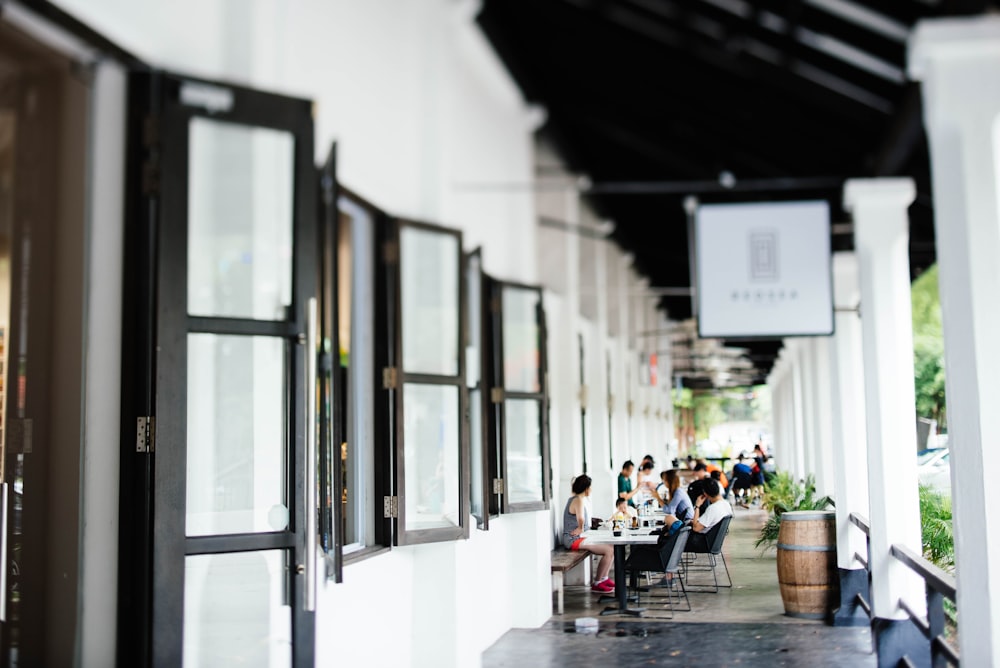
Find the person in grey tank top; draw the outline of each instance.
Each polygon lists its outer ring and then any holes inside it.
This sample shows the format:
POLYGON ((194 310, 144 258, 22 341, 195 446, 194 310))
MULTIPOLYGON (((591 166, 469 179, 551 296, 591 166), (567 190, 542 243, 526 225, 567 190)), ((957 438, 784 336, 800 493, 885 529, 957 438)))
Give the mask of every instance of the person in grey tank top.
POLYGON ((574 479, 572 486, 573 496, 569 498, 564 511, 562 541, 565 548, 572 550, 585 550, 601 556, 597 569, 592 590, 599 593, 608 593, 614 591, 614 582, 607 577, 613 562, 613 547, 609 544, 594 544, 581 535, 590 528, 591 519, 586 500, 590 495, 592 480, 585 473, 574 479))

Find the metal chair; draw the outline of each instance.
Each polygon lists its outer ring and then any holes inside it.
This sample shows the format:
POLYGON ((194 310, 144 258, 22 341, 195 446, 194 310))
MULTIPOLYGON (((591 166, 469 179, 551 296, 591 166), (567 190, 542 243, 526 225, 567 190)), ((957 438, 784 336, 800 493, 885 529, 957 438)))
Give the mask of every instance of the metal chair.
POLYGON ((685 547, 691 534, 691 526, 683 526, 673 537, 663 533, 656 547, 641 547, 633 548, 626 563, 626 570, 630 572, 630 586, 635 590, 637 598, 640 592, 651 592, 651 587, 638 588, 638 576, 640 572, 655 572, 664 574, 664 580, 668 582, 667 603, 670 613, 669 618, 673 618, 675 594, 679 607, 682 595, 687 607, 677 609, 683 611, 691 611, 691 606, 680 571, 681 562, 685 547), (675 590, 679 583, 680 591, 675 590))
POLYGON ((731 575, 728 569, 728 565, 722 552, 723 543, 728 534, 732 516, 728 516, 722 519, 719 523, 704 534, 695 534, 694 539, 688 541, 685 551, 684 573, 686 577, 691 570, 711 570, 713 577, 713 585, 711 589, 707 585, 692 587, 689 581, 687 585, 687 590, 693 593, 718 593, 720 587, 732 587, 731 575), (722 562, 727 576, 728 584, 720 584, 716 572, 719 557, 722 562), (706 554, 709 564, 704 567, 695 566, 695 559, 697 554, 706 554), (693 555, 689 560, 686 555, 693 555))

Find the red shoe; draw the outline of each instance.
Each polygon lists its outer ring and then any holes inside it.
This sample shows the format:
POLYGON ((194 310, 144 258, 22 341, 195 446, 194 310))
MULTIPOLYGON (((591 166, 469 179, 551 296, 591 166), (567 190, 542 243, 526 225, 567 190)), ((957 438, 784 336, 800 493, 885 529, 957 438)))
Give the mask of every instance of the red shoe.
POLYGON ((614 592, 614 585, 608 585, 609 580, 605 580, 599 583, 595 583, 592 587, 592 591, 598 593, 606 594, 614 592))

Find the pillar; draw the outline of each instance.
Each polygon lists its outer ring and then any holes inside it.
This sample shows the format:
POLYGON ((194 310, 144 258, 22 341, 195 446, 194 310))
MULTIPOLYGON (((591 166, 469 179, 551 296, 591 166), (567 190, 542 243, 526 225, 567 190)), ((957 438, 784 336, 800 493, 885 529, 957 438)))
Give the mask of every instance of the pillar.
POLYGON ((833 470, 831 392, 831 373, 829 359, 829 337, 816 337, 811 340, 811 348, 815 382, 814 403, 815 435, 815 468, 817 490, 818 494, 834 496, 833 470))
POLYGON ((797 341, 799 360, 799 366, 802 376, 802 392, 801 396, 802 406, 803 431, 802 447, 804 454, 804 476, 813 476, 815 481, 818 467, 816 459, 818 439, 818 426, 816 406, 816 388, 817 382, 812 351, 813 340, 809 338, 802 338, 797 341))
POLYGON ((798 341, 786 342, 790 349, 790 376, 791 394, 790 401, 792 408, 792 446, 794 454, 793 459, 795 467, 791 472, 796 481, 804 479, 807 473, 806 468, 807 464, 804 446, 805 441, 804 384, 801 349, 798 341))
POLYGON ((1000 440, 1000 385, 996 381, 1000 368, 1000 349, 996 345, 1000 322, 997 298, 1000 293, 1000 220, 998 216, 1000 117, 1000 17, 922 21, 911 36, 909 58, 910 75, 922 83, 924 115, 932 163, 937 255, 944 333, 949 434, 957 565, 958 611, 961 620, 960 651, 965 666, 1000 665, 1000 516, 991 508, 987 489, 995 489, 995 459, 986 455, 1000 440))
POLYGON ((867 544, 863 532, 849 522, 849 515, 856 513, 866 518, 870 516, 863 379, 860 312, 858 306, 860 300, 857 259, 854 253, 840 252, 833 256, 835 320, 835 332, 829 347, 831 401, 830 406, 837 531, 838 569, 840 578, 841 604, 834 616, 833 623, 838 626, 866 626, 869 622, 867 613, 856 604, 857 593, 869 598, 867 572, 862 563, 855 560, 855 553, 867 559, 867 544))
POLYGON ((912 322, 909 273, 907 208, 916 196, 912 179, 851 179, 845 184, 844 206, 854 217, 856 251, 859 263, 862 318, 862 335, 869 479, 873 631, 881 665, 895 665, 905 651, 920 646, 922 637, 898 603, 903 598, 918 613, 926 607, 923 579, 890 554, 891 545, 902 544, 919 553, 922 549, 917 485, 912 322))

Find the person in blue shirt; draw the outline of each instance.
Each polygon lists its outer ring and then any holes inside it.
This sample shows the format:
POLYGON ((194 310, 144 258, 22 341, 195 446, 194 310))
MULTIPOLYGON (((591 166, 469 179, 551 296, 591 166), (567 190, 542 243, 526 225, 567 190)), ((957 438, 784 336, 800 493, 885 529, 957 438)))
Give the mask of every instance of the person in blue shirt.
POLYGON ((680 489, 680 477, 677 470, 667 470, 660 473, 663 481, 664 493, 658 496, 663 510, 666 514, 671 515, 682 521, 689 519, 693 516, 693 506, 687 493, 680 489))
POLYGON ((752 467, 745 462, 745 457, 742 452, 738 457, 737 463, 734 466, 732 473, 733 477, 732 490, 736 497, 737 503, 745 505, 744 495, 748 495, 753 486, 753 472, 752 467))

